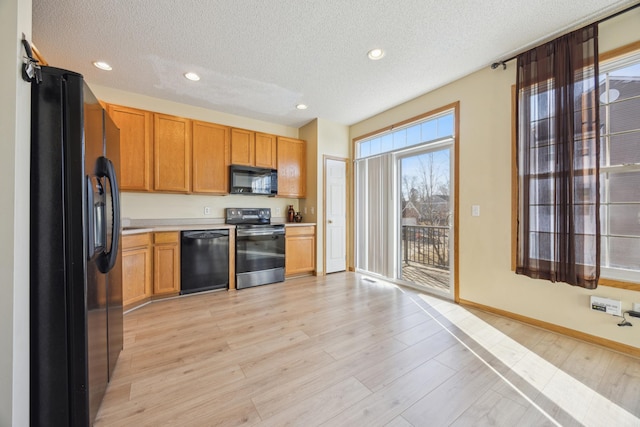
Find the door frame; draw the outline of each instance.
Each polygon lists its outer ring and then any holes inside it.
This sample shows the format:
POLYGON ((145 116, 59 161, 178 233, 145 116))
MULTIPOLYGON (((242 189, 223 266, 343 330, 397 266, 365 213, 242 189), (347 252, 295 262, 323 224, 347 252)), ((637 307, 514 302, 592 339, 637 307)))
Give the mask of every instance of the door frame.
POLYGON ((324 154, 323 157, 323 194, 322 231, 323 235, 322 244, 323 274, 327 275, 326 267, 327 263, 326 258, 327 243, 326 242, 327 237, 326 226, 327 210, 326 206, 327 196, 327 161, 331 160, 345 163, 345 248, 345 271, 349 271, 349 257, 351 242, 349 238, 350 232, 350 216, 349 205, 351 187, 350 184, 351 179, 350 170, 350 163, 348 158, 329 155, 324 154))

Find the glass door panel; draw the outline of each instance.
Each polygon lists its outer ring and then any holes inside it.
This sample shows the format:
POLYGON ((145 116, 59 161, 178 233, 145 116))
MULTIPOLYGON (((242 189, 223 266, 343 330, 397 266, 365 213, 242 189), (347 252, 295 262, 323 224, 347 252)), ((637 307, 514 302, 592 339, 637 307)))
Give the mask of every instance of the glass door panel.
POLYGON ((398 205, 399 230, 398 276, 400 281, 424 288, 432 292, 452 298, 453 294, 453 214, 453 151, 452 142, 443 144, 436 148, 425 149, 402 156, 397 159, 399 182, 398 194, 400 199, 398 205))

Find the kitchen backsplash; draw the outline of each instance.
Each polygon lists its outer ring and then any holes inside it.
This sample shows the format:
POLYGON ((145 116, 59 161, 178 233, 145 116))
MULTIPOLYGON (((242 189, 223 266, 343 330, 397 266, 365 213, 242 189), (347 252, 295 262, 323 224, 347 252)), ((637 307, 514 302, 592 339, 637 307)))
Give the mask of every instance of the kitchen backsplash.
POLYGON ((121 194, 122 210, 122 216, 133 221, 137 219, 197 219, 207 221, 202 223, 216 223, 212 220, 224 220, 225 214, 224 209, 230 207, 263 208, 271 208, 273 218, 286 217, 288 206, 293 204, 295 211, 299 210, 299 199, 294 199, 246 195, 213 196, 199 195, 142 193, 125 192, 121 194), (205 215, 205 208, 209 208, 207 212, 205 215))

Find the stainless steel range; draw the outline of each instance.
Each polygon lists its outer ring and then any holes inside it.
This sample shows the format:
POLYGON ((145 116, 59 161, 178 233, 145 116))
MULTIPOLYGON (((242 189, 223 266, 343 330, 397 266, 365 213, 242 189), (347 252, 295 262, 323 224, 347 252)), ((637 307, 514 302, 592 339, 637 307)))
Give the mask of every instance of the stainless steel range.
POLYGON ((285 232, 283 224, 271 224, 271 210, 267 208, 227 208, 225 223, 236 225, 236 247, 235 251, 236 279, 236 288, 239 289, 284 281, 285 251, 285 232))

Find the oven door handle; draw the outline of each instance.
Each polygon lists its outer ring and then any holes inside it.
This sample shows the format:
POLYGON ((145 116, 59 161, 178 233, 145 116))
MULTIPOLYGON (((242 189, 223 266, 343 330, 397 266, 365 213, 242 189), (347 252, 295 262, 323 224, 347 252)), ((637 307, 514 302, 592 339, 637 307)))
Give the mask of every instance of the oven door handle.
POLYGON ((265 236, 284 235, 284 230, 237 230, 237 236, 240 237, 265 236))

